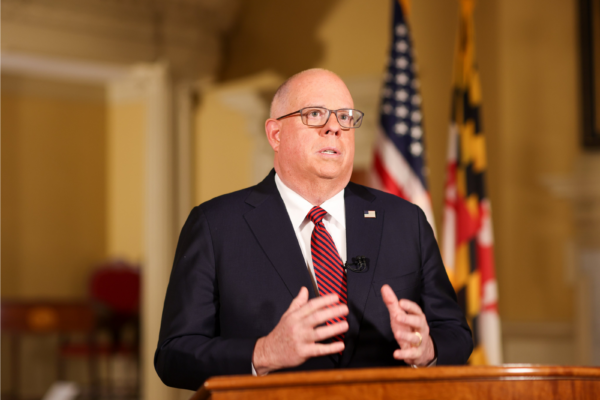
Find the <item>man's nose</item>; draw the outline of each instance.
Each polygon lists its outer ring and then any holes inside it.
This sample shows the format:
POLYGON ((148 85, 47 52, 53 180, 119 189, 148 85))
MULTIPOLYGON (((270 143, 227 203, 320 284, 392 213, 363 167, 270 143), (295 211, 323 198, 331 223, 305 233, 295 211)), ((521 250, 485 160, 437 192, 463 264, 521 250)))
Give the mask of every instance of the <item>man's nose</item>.
POLYGON ((327 135, 332 135, 339 136, 342 130, 342 128, 339 123, 335 114, 335 113, 331 112, 327 121, 324 127, 323 126, 324 134, 327 135))

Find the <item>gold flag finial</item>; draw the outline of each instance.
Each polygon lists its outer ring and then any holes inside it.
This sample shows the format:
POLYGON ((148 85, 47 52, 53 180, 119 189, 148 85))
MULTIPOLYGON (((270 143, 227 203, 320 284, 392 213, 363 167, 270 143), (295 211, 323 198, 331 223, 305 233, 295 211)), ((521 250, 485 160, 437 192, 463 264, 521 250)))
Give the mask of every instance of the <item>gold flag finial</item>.
POLYGON ((409 0, 398 0, 402 9, 404 17, 408 20, 409 16, 410 18, 411 5, 411 1, 409 0))
POLYGON ((476 0, 460 0, 460 5, 462 14, 465 16, 472 16, 475 6, 476 0))

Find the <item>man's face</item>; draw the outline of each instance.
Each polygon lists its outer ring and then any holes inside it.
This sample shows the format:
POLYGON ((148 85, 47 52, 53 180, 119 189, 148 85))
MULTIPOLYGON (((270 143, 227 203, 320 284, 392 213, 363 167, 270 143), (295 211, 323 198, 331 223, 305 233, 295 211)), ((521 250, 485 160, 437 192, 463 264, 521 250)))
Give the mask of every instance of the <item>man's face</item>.
MULTIPOLYGON (((344 185, 349 181, 352 170, 354 154, 354 129, 345 129, 340 126, 335 115, 332 113, 324 127, 310 127, 303 124, 299 114, 285 118, 279 121, 280 125, 279 144, 273 146, 276 153, 276 163, 279 167, 280 172, 292 181, 303 180, 307 182, 312 182, 316 179, 329 179, 337 182, 344 181, 344 185)), ((283 105, 284 115, 305 107, 318 106, 333 110, 354 107, 352 98, 344 83, 335 75, 322 71, 318 71, 301 76, 291 82, 287 104, 283 105)))

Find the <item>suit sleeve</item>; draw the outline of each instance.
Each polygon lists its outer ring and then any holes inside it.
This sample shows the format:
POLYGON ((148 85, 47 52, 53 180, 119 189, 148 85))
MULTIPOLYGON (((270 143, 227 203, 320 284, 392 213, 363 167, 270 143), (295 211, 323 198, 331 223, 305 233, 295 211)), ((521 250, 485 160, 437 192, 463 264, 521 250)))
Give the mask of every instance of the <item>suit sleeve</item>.
POLYGON ((419 237, 423 274, 422 307, 427 319, 430 330, 430 335, 434 342, 437 354, 437 365, 465 364, 474 348, 470 329, 458 304, 455 292, 449 280, 431 227, 420 207, 418 211, 419 227, 419 237))
POLYGON ((154 360, 155 369, 163 382, 169 386, 193 390, 197 390, 208 377, 216 375, 243 374, 250 374, 252 356, 257 339, 225 338, 220 336, 219 311, 219 295, 214 252, 209 223, 201 208, 197 206, 191 213, 182 230, 177 247, 174 263, 167 290, 161 323, 159 340, 154 360))

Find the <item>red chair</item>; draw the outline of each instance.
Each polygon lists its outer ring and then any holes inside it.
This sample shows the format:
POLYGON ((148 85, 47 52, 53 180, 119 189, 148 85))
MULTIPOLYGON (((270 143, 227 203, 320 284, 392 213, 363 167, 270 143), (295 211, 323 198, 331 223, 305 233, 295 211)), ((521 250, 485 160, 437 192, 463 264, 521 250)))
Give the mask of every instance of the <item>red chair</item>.
POLYGON ((139 268, 130 265, 130 264, 120 261, 100 265, 91 276, 90 285, 90 292, 92 300, 105 306, 114 313, 125 316, 135 316, 139 315, 140 294, 140 277, 139 268))
MULTIPOLYGON (((108 345, 97 345, 96 352, 100 355, 111 357, 117 355, 132 357, 135 361, 139 372, 139 344, 140 320, 139 316, 140 296, 140 271, 137 267, 122 261, 112 261, 99 266, 93 273, 90 280, 90 296, 97 315, 97 331, 108 331, 110 338, 108 345), (133 333, 128 340, 125 334, 128 330, 133 333)), ((137 394, 139 386, 137 378, 133 385, 132 390, 137 394)), ((109 361, 109 391, 112 390, 110 363, 109 361)))

